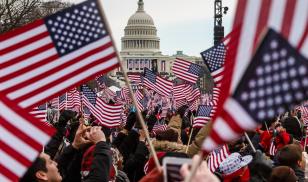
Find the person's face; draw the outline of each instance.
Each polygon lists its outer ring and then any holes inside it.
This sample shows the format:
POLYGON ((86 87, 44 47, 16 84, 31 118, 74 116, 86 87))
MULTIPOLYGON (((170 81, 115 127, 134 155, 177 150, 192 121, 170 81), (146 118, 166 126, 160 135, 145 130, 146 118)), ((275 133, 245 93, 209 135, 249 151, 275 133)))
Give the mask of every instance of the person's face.
POLYGON ((44 153, 42 153, 41 152, 40 157, 45 159, 46 163, 47 172, 46 173, 46 177, 47 181, 52 182, 61 182, 62 180, 62 178, 59 172, 57 167, 57 163, 55 161, 51 160, 49 155, 44 153))

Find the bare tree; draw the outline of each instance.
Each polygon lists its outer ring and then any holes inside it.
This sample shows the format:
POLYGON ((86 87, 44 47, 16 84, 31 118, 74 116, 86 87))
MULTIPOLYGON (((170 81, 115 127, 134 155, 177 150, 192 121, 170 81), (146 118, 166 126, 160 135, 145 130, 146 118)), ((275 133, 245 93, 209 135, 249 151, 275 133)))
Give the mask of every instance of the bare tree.
POLYGON ((44 1, 38 0, 0 0, 0 33, 2 33, 13 29, 19 27, 23 25, 31 22, 37 19, 39 19, 51 14, 55 13, 57 11, 70 6, 72 4, 65 2, 63 2, 60 0, 44 1))

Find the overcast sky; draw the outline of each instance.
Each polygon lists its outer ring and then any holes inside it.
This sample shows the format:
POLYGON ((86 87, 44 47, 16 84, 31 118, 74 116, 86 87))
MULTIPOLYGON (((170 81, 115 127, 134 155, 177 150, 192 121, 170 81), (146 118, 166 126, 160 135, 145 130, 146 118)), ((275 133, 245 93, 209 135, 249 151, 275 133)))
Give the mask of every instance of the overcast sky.
MULTIPOLYGON (((182 50, 185 54, 193 56, 200 56, 200 52, 208 48, 213 44, 214 6, 214 0, 144 0, 144 6, 145 10, 153 19, 158 32, 160 39, 161 50, 163 54, 172 55, 178 50, 182 50)), ((101 0, 108 20, 111 27, 112 33, 117 45, 119 51, 121 48, 121 38, 124 34, 124 29, 130 16, 137 10, 137 4, 138 0, 101 0)), ((228 12, 223 19, 223 24, 225 27, 225 36, 230 30, 231 24, 235 11, 236 0, 223 0, 223 6, 228 6, 229 8, 228 12)))

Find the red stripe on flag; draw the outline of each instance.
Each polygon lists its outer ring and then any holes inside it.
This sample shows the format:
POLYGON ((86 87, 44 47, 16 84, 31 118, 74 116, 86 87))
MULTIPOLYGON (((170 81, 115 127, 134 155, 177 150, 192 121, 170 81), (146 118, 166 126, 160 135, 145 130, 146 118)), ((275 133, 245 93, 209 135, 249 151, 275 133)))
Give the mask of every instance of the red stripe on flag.
POLYGON ((289 35, 292 23, 294 13, 296 4, 297 1, 293 0, 287 0, 286 6, 285 7, 285 11, 283 21, 281 32, 284 37, 287 38, 289 37, 289 35))

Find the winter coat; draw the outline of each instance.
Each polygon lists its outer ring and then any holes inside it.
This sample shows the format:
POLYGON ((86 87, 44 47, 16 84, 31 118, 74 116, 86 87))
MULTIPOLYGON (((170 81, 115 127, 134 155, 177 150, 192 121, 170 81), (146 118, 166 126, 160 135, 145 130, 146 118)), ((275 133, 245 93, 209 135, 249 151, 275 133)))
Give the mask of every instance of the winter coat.
POLYGON ((111 155, 110 146, 105 142, 101 141, 96 144, 94 151, 94 158, 91 166, 91 170, 89 174, 85 180, 83 181, 86 182, 108 182, 109 180, 109 172, 111 168, 112 163, 112 159, 111 155))
POLYGON ((144 173, 144 166, 146 162, 148 159, 149 152, 145 143, 146 142, 143 142, 139 141, 135 152, 131 154, 130 155, 128 159, 126 161, 124 165, 123 171, 127 174, 128 177, 131 182, 136 182, 140 180, 145 174, 144 173))

